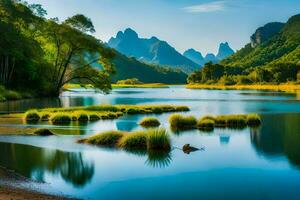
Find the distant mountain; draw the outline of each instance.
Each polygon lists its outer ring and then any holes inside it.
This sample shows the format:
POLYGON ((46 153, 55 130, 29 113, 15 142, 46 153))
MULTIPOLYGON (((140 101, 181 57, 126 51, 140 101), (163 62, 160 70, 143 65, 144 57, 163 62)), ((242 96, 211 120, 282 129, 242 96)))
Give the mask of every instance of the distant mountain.
MULTIPOLYGON (((120 80, 135 78, 139 79, 141 82, 148 83, 155 83, 178 84, 185 84, 187 79, 187 74, 181 71, 164 67, 157 66, 144 63, 139 61, 132 57, 130 58, 116 51, 115 52, 115 56, 112 62, 115 65, 116 73, 111 75, 112 82, 116 82, 120 80)), ((95 64, 94 67, 98 68, 102 68, 100 64, 95 64)))
POLYGON ((115 38, 111 38, 108 42, 108 46, 115 49, 121 53, 125 55, 130 57, 134 57, 138 60, 149 63, 157 64, 162 65, 169 66, 173 68, 179 68, 186 72, 191 72, 199 68, 199 65, 187 58, 182 55, 174 48, 164 41, 162 41, 155 37, 148 39, 144 38, 140 38, 136 32, 129 28, 122 32, 118 32, 115 38))
POLYGON ((201 66, 203 66, 205 63, 210 62, 217 63, 233 54, 234 54, 234 50, 229 46, 228 42, 224 42, 226 43, 221 43, 219 46, 219 48, 217 56, 212 53, 208 53, 204 58, 200 52, 193 49, 188 49, 190 50, 185 51, 183 55, 187 58, 191 60, 201 66))
POLYGON ((278 23, 272 23, 268 24, 263 27, 257 29, 251 37, 251 43, 248 44, 243 48, 228 58, 222 61, 222 64, 232 66, 247 67, 268 66, 272 66, 272 64, 281 63, 299 63, 300 57, 300 14, 291 17, 286 24, 278 23))
POLYGON ((183 53, 183 57, 184 56, 189 59, 196 63, 197 64, 201 66, 203 66, 205 64, 205 60, 201 53, 193 49, 189 49, 183 53))
POLYGON ((219 46, 219 48, 218 53, 216 57, 218 60, 222 60, 228 57, 233 54, 234 54, 234 50, 229 46, 228 42, 224 42, 226 43, 221 43, 219 46))

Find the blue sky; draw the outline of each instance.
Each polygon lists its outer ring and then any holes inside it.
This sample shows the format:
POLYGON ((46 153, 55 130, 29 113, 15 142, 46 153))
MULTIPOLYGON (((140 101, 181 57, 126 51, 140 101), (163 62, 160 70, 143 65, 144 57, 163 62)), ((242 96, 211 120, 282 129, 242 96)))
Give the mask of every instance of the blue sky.
POLYGON ((92 19, 97 31, 95 35, 105 42, 112 36, 115 36, 118 31, 130 27, 137 31, 141 37, 147 37, 156 36, 161 39, 167 41, 178 50, 182 52, 190 47, 200 51, 204 54, 210 52, 216 53, 219 42, 228 41, 231 46, 235 49, 239 49, 249 42, 250 35, 254 32, 256 28, 269 22, 278 21, 285 22, 290 16, 300 13, 300 0, 194 0, 28 0, 29 3, 38 3, 43 5, 48 10, 48 17, 57 17, 61 20, 78 13, 84 14, 92 19))

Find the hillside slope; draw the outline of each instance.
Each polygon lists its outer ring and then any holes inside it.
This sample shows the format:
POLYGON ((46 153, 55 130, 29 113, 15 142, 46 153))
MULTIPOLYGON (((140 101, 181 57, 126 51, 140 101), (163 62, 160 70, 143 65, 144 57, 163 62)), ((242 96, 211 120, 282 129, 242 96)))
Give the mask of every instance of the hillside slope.
MULTIPOLYGON (((300 59, 300 15, 296 15, 291 17, 286 24, 284 24, 280 30, 276 31, 276 27, 277 28, 281 26, 277 23, 272 23, 268 25, 268 28, 273 30, 273 34, 269 34, 271 32, 265 31, 257 30, 256 33, 259 31, 262 33, 266 32, 269 33, 265 36, 260 34, 260 37, 264 39, 260 41, 262 42, 254 46, 249 43, 243 48, 236 53, 221 62, 221 64, 230 66, 253 67, 270 65, 278 63, 282 63, 286 62, 293 63, 298 63, 300 59)), ((255 40, 255 33, 252 37, 252 41, 255 40)))

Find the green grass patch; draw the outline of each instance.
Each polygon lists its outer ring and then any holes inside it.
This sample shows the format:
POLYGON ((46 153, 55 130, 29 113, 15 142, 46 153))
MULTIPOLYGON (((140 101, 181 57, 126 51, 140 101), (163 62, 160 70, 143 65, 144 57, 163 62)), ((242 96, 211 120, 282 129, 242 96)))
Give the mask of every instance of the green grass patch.
POLYGON ((176 130, 180 130, 191 129, 196 128, 197 123, 197 119, 195 117, 191 116, 185 116, 178 114, 174 114, 169 117, 169 122, 171 127, 176 130))
POLYGON ((139 124, 144 127, 156 127, 160 126, 160 123, 158 119, 153 117, 147 117, 143 119, 142 119, 139 124))
POLYGON ((89 116, 86 112, 78 111, 76 113, 77 117, 77 121, 82 122, 88 122, 89 120, 89 116))
POLYGON ((247 117, 247 125, 251 127, 259 126, 261 123, 261 117, 257 114, 249 114, 247 117))
POLYGON ((92 136, 84 139, 79 140, 78 142, 81 143, 85 143, 102 146, 111 147, 115 147, 118 145, 119 141, 124 135, 124 133, 120 131, 109 131, 95 135, 92 136))
POLYGON ((143 131, 136 131, 138 132, 129 133, 125 135, 122 138, 119 142, 119 146, 120 148, 124 148, 126 150, 146 150, 147 148, 147 132, 143 131))
POLYGON ((55 113, 57 114, 53 114, 50 119, 53 124, 58 125, 66 125, 71 123, 72 119, 72 115, 71 115, 67 113, 55 113))
POLYGON ((29 110, 31 111, 27 111, 25 114, 24 118, 26 122, 38 122, 40 119, 41 118, 38 112, 39 111, 33 110, 29 110))
POLYGON ((49 136, 56 135, 54 133, 47 129, 39 129, 35 131, 34 130, 34 135, 43 136, 49 136))
POLYGON ((203 119, 202 119, 198 122, 197 127, 202 130, 205 130, 210 131, 214 129, 215 125, 215 121, 211 119, 205 118, 203 119))
POLYGON ((169 151, 171 148, 171 142, 170 138, 165 129, 151 129, 147 131, 147 149, 150 150, 164 150, 169 151))

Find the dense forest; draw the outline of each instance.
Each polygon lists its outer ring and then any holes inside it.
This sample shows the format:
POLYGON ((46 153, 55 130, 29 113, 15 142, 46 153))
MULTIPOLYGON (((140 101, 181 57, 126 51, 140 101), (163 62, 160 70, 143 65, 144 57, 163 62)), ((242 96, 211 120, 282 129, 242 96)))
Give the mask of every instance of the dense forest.
POLYGON ((150 82, 149 78, 158 79, 155 81, 173 80, 177 83, 184 83, 187 76, 183 72, 163 70, 159 67, 150 66, 131 59, 109 48, 101 41, 92 35, 95 31, 92 21, 88 17, 79 14, 68 18, 64 21, 60 21, 56 18, 46 19, 47 11, 38 4, 29 4, 23 1, 11 0, 0 0, 0 100, 11 99, 16 99, 33 96, 58 96, 63 86, 67 83, 71 82, 92 84, 101 91, 108 92, 111 90, 111 81, 117 81, 118 79, 133 78, 136 77, 145 82, 150 82), (131 73, 134 69, 138 72, 131 73), (121 68, 119 74, 117 68, 121 68))
POLYGON ((227 85, 259 83, 269 82, 274 83, 295 82, 300 80, 300 15, 297 15, 290 18, 286 24, 285 24, 271 23, 258 29, 255 34, 251 37, 252 43, 247 45, 236 53, 217 64, 207 63, 202 69, 191 74, 188 78, 188 83, 200 83, 215 84, 215 83, 227 85), (259 41, 258 44, 254 42, 259 41))

